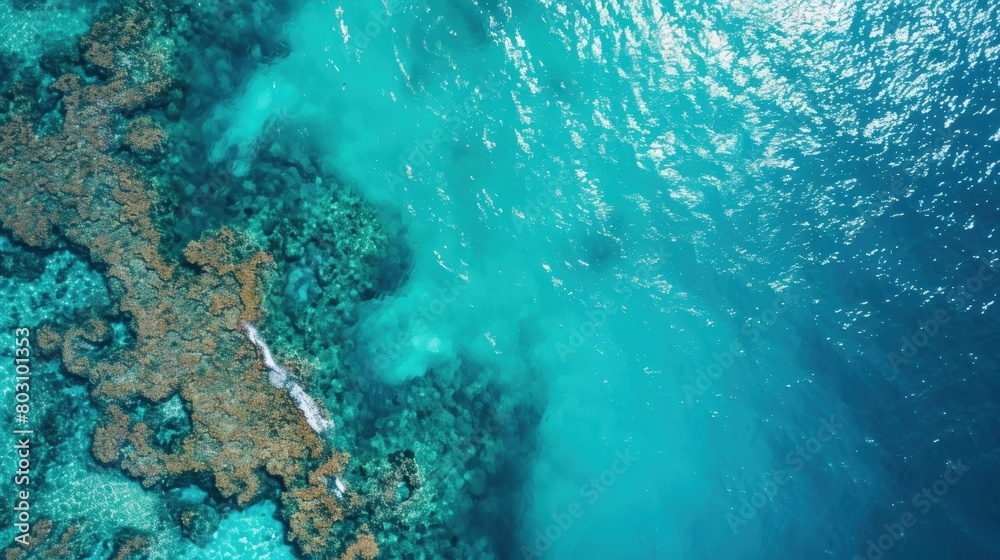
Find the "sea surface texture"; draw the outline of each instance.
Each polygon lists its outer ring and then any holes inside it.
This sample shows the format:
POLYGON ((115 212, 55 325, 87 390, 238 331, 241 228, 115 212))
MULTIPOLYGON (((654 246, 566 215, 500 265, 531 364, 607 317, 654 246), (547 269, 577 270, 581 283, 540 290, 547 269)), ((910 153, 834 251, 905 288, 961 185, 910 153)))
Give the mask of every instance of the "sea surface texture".
POLYGON ((0 449, 3 542, 9 559, 474 559, 853 560, 1000 559, 1000 199, 1000 4, 976 0, 560 1, 546 0, 122 1, 83 2, 0 0, 0 320, 3 351, 0 416, 8 434, 15 424, 14 328, 32 331, 32 546, 15 543, 17 442, 9 434, 0 449))

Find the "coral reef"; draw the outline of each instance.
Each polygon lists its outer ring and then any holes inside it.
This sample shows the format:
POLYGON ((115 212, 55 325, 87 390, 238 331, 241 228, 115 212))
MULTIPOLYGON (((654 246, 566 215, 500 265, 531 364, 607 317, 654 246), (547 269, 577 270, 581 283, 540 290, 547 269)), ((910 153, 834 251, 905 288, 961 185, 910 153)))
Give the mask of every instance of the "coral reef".
POLYGON ((25 547, 13 544, 3 550, 3 560, 13 560, 44 559, 49 560, 82 558, 86 546, 79 542, 78 535, 79 528, 71 524, 60 533, 55 532, 54 523, 49 519, 42 519, 35 523, 30 532, 28 539, 29 545, 25 547))
MULTIPOLYGON (((292 554, 288 541, 312 558, 420 557, 495 558, 510 506, 499 502, 527 446, 517 434, 529 431, 540 411, 517 409, 525 393, 541 393, 529 384, 511 386, 467 356, 399 388, 386 387, 364 372, 351 371, 352 327, 365 305, 405 281, 410 259, 398 221, 363 199, 280 114, 260 139, 251 174, 238 177, 225 159, 216 166, 205 157, 211 142, 229 122, 196 116, 239 90, 240 69, 281 55, 280 23, 288 6, 169 0, 163 3, 139 2, 98 26, 81 43, 81 56, 60 58, 28 85, 0 76, 0 223, 26 250, 0 250, 0 270, 27 282, 70 274, 58 304, 32 315, 48 322, 35 332, 40 357, 60 358, 69 390, 51 401, 85 419, 68 426, 57 409, 46 414, 54 438, 72 438, 73 452, 87 457, 40 474, 61 486, 46 514, 61 528, 81 518, 102 519, 71 534, 77 548, 101 546, 105 556, 141 557, 140 539, 149 539, 150 558, 199 557, 177 551, 197 549, 210 557, 253 557, 243 535, 255 535, 284 558, 292 554), (75 256, 73 268, 22 266, 40 254, 75 256), (257 25, 253 32, 208 13, 218 8, 257 25), (181 501, 175 494, 198 485, 209 493, 193 501, 181 501), (279 517, 285 521, 287 539, 281 539, 279 517)), ((45 542, 54 547, 64 531, 45 542)))
POLYGON ((376 557, 379 552, 378 548, 373 536, 369 532, 367 525, 362 525, 360 529, 356 541, 349 546, 339 560, 357 560, 359 559, 370 560, 376 557))
POLYGON ((184 508, 181 512, 179 518, 183 535, 199 546, 203 546, 208 543, 213 533, 218 529, 219 523, 219 516, 217 512, 210 507, 202 505, 195 505, 184 508))
POLYGON ((145 557, 145 553, 152 543, 149 538, 137 535, 129 537, 120 544, 112 560, 125 560, 140 559, 145 557))
POLYGON ((333 423, 324 416, 317 406, 316 401, 305 392, 286 370, 281 367, 274 361, 271 351, 260 337, 256 329, 248 323, 244 323, 244 329, 248 338, 259 350, 263 361, 268 370, 268 378, 271 385, 278 389, 286 389, 302 413, 310 427, 317 433, 321 433, 327 429, 333 427, 333 423))
MULTIPOLYGON (((171 16, 153 2, 140 1, 122 13, 96 25, 81 42, 84 60, 102 79, 94 80, 66 73, 52 85, 62 94, 63 118, 59 129, 42 136, 32 126, 32 107, 24 102, 0 127, 0 224, 29 246, 48 249, 65 242, 86 251, 91 261, 105 270, 113 292, 117 314, 126 318, 132 339, 128 345, 113 344, 113 327, 99 317, 74 328, 49 327, 43 337, 49 350, 59 349, 66 369, 88 380, 101 417, 94 435, 93 452, 98 461, 118 465, 148 486, 208 476, 221 496, 246 505, 263 493, 266 479, 278 480, 293 540, 315 557, 328 557, 344 546, 334 526, 344 515, 327 481, 340 475, 348 456, 331 449, 301 412, 293 395, 268 383, 269 370, 244 332, 244 324, 260 321, 265 313, 263 302, 271 259, 245 234, 223 227, 187 244, 182 262, 165 256, 152 212, 159 202, 138 161, 129 159, 130 150, 155 148, 165 141, 149 121, 127 119, 145 105, 161 101, 171 83, 170 42, 160 30, 171 16), (157 443, 138 409, 179 396, 190 420, 190 431, 167 446, 157 443)), ((354 545, 363 557, 376 549, 369 533, 362 533, 354 545)), ((131 554, 137 546, 123 545, 118 553, 131 554)))
POLYGON ((128 123, 126 130, 126 137, 125 142, 133 151, 142 152, 157 150, 161 148, 166 136, 165 132, 149 116, 142 116, 128 123))

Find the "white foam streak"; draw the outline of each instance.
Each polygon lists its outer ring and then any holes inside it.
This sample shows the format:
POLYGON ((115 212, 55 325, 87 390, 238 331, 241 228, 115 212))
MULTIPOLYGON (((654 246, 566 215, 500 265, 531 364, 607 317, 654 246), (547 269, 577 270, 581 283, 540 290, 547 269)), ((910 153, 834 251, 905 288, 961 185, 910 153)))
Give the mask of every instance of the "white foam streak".
POLYGON ((293 400, 304 415, 307 422, 314 431, 320 433, 334 426, 333 422, 323 417, 314 399, 306 393, 296 381, 284 369, 277 365, 270 350, 261 338, 257 330, 248 323, 244 323, 244 329, 249 339, 257 348, 261 355, 262 360, 269 371, 268 376, 269 383, 277 389, 286 389, 293 400))

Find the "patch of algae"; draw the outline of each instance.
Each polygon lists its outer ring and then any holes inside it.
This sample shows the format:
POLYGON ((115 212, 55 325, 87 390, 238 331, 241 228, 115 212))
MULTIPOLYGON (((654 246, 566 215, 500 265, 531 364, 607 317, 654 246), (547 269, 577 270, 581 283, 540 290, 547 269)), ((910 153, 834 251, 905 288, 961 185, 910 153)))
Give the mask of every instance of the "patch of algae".
POLYGON ((262 298, 272 257, 256 249, 250 237, 225 227, 187 245, 183 262, 173 262, 164 255, 151 212, 158 201, 141 168, 127 155, 149 123, 133 113, 164 95, 171 83, 171 43, 163 32, 171 16, 156 2, 139 0, 121 14, 97 24, 81 42, 84 60, 103 77, 96 81, 77 74, 65 74, 52 85, 62 94, 64 118, 61 128, 40 137, 30 101, 22 98, 20 107, 0 127, 0 224, 33 248, 52 248, 62 241, 86 251, 94 264, 104 269, 116 293, 118 311, 127 318, 135 342, 123 348, 112 345, 113 329, 101 318, 58 332, 54 327, 39 331, 38 342, 44 352, 60 353, 66 369, 89 380, 101 417, 94 435, 92 452, 98 461, 119 466, 149 487, 187 477, 210 476, 219 494, 244 506, 260 496, 268 479, 280 482, 283 511, 289 525, 289 538, 307 554, 317 558, 374 558, 379 551, 366 525, 360 525, 354 538, 340 539, 335 527, 359 500, 348 492, 343 507, 328 485, 344 468, 350 457, 331 448, 310 426, 287 393, 268 384, 266 368, 241 326, 263 319, 262 298), (137 402, 161 403, 179 394, 190 417, 191 431, 168 446, 156 445, 153 430, 133 411, 137 402))

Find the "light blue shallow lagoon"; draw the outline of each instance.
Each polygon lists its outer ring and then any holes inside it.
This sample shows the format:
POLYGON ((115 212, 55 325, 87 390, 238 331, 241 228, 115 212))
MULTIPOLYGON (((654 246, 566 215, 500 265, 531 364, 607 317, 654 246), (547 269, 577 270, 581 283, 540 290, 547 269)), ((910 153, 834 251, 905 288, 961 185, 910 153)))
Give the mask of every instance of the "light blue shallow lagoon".
MULTIPOLYGON (((225 169, 229 199, 268 195, 275 210, 293 196, 295 212, 327 214, 323 192, 346 188, 374 209, 388 240, 375 286, 358 296, 322 362, 340 364, 329 380, 310 387, 338 426, 331 440, 361 462, 390 449, 412 448, 424 482, 423 504, 400 520, 372 526, 382 558, 761 560, 1000 559, 1000 314, 1000 204, 996 196, 1000 157, 1000 7, 995 2, 848 0, 673 2, 625 0, 567 3, 548 0, 448 0, 426 4, 393 0, 249 2, 236 8, 242 41, 189 57, 186 97, 202 100, 173 116, 188 123, 186 142, 202 169, 225 169), (308 153, 315 169, 283 167, 310 187, 288 194, 260 169, 287 156, 283 150, 308 153), (486 443, 464 441, 457 417, 490 415, 486 443), (430 412, 435 402, 460 403, 450 414, 430 412)), ((224 506, 212 537, 195 544, 165 514, 140 530, 157 535, 171 558, 305 558, 286 538, 272 498, 245 507, 224 506)), ((52 467, 67 509, 91 499, 80 484, 120 486, 121 500, 149 500, 151 512, 183 492, 205 493, 180 484, 145 490, 114 468, 52 467)), ((82 34, 100 9, 45 16, 40 4, 4 8, 36 26, 61 25, 51 42, 82 34)), ((278 290, 323 318, 336 312, 315 304, 327 288, 310 285, 307 247, 278 290)), ((79 252, 45 256, 98 298, 110 297, 79 252)), ((72 305, 65 298, 13 305, 3 325, 45 320, 47 311, 72 305)), ((205 222, 253 228, 221 203, 205 222)), ((36 46, 4 37, 3 48, 37 61, 36 46)), ((3 292, 27 299, 22 281, 4 279, 3 292)), ((25 250, 5 240, 5 255, 25 250)))

